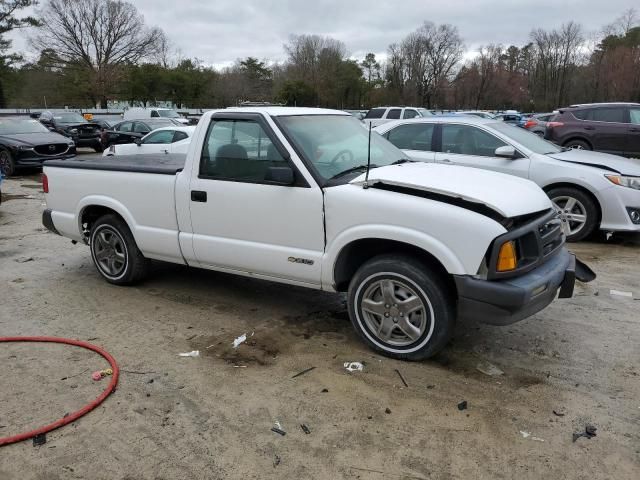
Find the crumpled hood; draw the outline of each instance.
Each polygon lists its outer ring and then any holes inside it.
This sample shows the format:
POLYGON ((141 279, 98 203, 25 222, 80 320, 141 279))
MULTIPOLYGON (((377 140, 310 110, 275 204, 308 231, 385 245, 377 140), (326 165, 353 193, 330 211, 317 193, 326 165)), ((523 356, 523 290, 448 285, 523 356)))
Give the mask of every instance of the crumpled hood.
POLYGON ((571 149, 558 153, 548 154, 548 156, 557 160, 565 161, 575 163, 588 165, 609 171, 613 170, 618 173, 626 175, 636 176, 640 176, 640 161, 614 155, 599 152, 584 150, 571 149))
MULTIPOLYGON (((507 218, 543 211, 552 207, 550 200, 540 187, 528 180, 505 174, 468 167, 430 163, 415 162, 397 165, 393 165, 372 169, 369 174, 368 185, 373 186, 378 183, 423 191, 457 198, 487 206, 507 218)), ((355 177, 350 183, 360 185, 364 183, 365 174, 355 177)))
POLYGON ((17 146, 19 145, 32 146, 62 143, 68 144, 70 140, 66 137, 54 132, 38 132, 36 133, 15 134, 5 135, 0 135, 0 141, 17 146))

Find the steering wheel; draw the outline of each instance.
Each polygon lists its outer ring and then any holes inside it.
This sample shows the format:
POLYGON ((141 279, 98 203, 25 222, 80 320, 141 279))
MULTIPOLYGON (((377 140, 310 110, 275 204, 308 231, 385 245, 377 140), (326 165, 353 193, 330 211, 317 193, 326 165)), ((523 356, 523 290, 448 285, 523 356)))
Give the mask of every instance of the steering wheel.
POLYGON ((354 160, 354 156, 351 150, 345 149, 343 149, 336 154, 329 163, 333 165, 339 161, 348 161, 350 162, 354 160), (344 156, 347 155, 347 157, 344 156))

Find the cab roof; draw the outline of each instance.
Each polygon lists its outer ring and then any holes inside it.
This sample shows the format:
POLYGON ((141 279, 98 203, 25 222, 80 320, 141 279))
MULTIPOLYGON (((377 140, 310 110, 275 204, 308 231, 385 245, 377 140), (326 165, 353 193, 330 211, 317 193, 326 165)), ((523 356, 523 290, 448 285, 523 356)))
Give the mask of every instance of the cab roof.
POLYGON ((281 116, 312 115, 331 115, 352 116, 348 113, 340 110, 318 108, 298 107, 282 107, 268 106, 264 107, 260 106, 248 106, 244 107, 232 107, 221 110, 217 110, 216 113, 227 112, 258 113, 274 117, 281 116))

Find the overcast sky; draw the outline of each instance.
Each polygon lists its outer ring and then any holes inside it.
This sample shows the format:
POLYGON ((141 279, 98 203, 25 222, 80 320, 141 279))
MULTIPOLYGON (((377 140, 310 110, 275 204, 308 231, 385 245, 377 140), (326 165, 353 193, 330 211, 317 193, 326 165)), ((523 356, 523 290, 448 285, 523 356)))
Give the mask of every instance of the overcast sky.
MULTIPOLYGON (((330 36, 343 41, 352 57, 361 59, 368 51, 383 55, 389 44, 400 40, 427 20, 436 23, 449 23, 457 26, 469 51, 473 52, 482 44, 497 43, 522 45, 528 41, 529 32, 534 28, 551 29, 571 20, 581 23, 587 32, 595 32, 621 15, 624 11, 637 5, 637 0, 433 0, 215 0, 133 0, 132 2, 144 16, 147 24, 161 27, 184 57, 198 58, 206 64, 218 66, 227 65, 239 58, 250 56, 277 61, 284 60, 283 45, 291 34, 316 34, 330 36)), ((15 50, 26 50, 25 32, 12 33, 15 50)))

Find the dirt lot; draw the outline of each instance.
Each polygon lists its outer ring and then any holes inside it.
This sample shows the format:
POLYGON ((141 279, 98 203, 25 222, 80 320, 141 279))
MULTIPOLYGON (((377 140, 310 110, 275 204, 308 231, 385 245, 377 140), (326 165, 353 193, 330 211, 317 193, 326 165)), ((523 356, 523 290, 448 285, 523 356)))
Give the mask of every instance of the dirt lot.
MULTIPOLYGON (((452 344, 435 359, 420 363, 397 362, 373 354, 359 342, 349 324, 343 297, 218 273, 157 264, 150 280, 134 288, 117 288, 98 278, 86 247, 46 232, 40 224, 42 198, 35 174, 5 181, 0 222, 0 335, 50 335, 88 340, 109 350, 124 370, 116 393, 97 409, 71 425, 48 434, 46 444, 35 448, 30 440, 0 449, 0 479, 207 479, 232 478, 489 479, 639 479, 640 472, 640 239, 572 245, 572 249, 599 273, 598 281, 577 289, 575 298, 559 301, 531 319, 509 327, 493 327, 470 323, 459 324, 452 344), (489 376, 475 369, 485 360, 505 371, 503 376, 489 376), (597 426, 597 437, 571 439, 588 424, 597 426), (347 361, 364 361, 364 372, 347 373, 342 365, 347 361), (231 341, 246 332, 249 340, 234 351, 231 341), (287 433, 284 437, 269 431, 277 420, 287 433), (199 358, 180 358, 177 353, 200 350, 199 358), (633 293, 633 298, 611 295, 611 289, 633 293), (310 367, 315 369, 295 379, 291 376, 310 367), (469 403, 466 411, 456 408, 463 399, 469 403), (305 434, 299 424, 307 424, 311 434, 305 434), (409 386, 405 387, 396 370, 400 371, 409 386)), ((3 343, 0 347, 0 437, 40 426, 75 410, 99 394, 106 382, 92 382, 90 373, 107 365, 99 356, 74 347, 3 343)))

